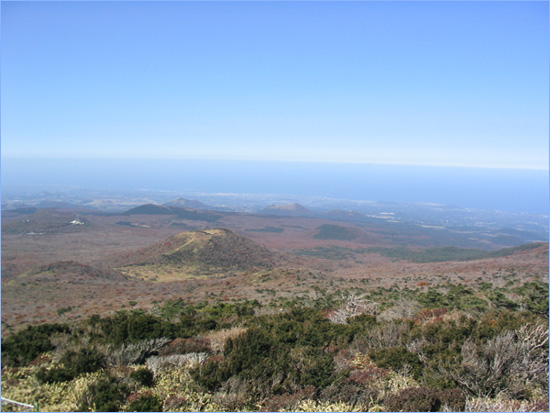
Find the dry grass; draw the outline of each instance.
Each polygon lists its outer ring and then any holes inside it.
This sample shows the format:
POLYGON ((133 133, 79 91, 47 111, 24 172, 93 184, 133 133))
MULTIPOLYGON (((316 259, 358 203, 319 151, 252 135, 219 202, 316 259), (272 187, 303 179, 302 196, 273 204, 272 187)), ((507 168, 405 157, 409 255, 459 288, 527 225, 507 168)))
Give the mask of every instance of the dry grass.
POLYGON ((217 353, 221 353, 227 340, 231 338, 233 339, 247 331, 247 329, 243 327, 232 327, 232 328, 209 332, 205 337, 210 340, 210 346, 213 352, 217 353))

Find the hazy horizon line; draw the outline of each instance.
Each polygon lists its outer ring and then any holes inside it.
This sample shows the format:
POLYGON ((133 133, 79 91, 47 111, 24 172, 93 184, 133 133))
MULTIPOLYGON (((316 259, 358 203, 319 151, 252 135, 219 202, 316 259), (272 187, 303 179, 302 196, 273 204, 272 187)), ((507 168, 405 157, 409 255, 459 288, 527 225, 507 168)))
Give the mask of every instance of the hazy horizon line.
POLYGON ((258 162, 269 163, 312 164, 354 165, 398 166, 449 168, 480 169, 528 170, 550 172, 550 164, 545 167, 531 166, 497 165, 478 164, 474 165, 457 163, 453 164, 430 163, 408 162, 385 162, 344 160, 307 160, 285 159, 255 159, 245 158, 241 159, 231 158, 205 158, 183 157, 127 157, 107 156, 103 157, 89 156, 77 156, 71 157, 55 156, 49 157, 1 155, 0 160, 21 160, 54 161, 58 160, 69 161, 76 161, 80 160, 93 161, 108 161, 112 160, 129 161, 181 161, 204 162, 244 162, 249 163, 258 162))

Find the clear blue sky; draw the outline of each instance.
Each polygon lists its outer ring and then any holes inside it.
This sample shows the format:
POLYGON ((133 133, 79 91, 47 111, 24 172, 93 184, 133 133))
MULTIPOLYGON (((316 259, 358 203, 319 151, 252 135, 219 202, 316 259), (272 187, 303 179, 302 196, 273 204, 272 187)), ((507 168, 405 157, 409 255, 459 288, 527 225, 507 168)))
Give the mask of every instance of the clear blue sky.
POLYGON ((2 158, 155 158, 320 161, 548 169, 549 55, 548 2, 205 2, 93 2, 2 2, 2 127, 2 158))

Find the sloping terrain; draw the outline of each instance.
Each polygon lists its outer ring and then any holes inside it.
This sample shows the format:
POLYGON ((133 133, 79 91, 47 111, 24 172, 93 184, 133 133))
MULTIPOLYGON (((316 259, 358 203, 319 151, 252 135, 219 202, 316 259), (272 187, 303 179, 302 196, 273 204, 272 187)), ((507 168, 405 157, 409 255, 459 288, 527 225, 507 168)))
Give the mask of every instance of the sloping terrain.
POLYGON ((57 261, 16 276, 5 283, 4 287, 11 285, 37 285, 49 282, 62 282, 76 284, 82 284, 90 282, 115 282, 127 280, 125 276, 116 271, 108 269, 103 269, 83 264, 73 261, 57 261))
POLYGON ((179 207, 197 209, 210 209, 211 207, 197 200, 190 200, 182 198, 177 198, 173 200, 162 205, 172 207, 179 207))
POLYGON ((132 215, 174 215, 179 218, 191 220, 211 222, 219 220, 224 215, 216 212, 195 210, 190 208, 186 208, 175 206, 169 206, 150 204, 146 204, 131 209, 124 212, 121 215, 127 216, 132 215))
POLYGON ((356 228, 344 227, 344 226, 328 224, 323 224, 316 229, 316 232, 313 238, 323 240, 343 240, 347 241, 356 240, 361 235, 361 231, 356 228))
POLYGON ((78 212, 63 210, 29 208, 2 213, 2 234, 9 234, 31 235, 46 234, 70 233, 87 231, 91 225, 89 221, 81 216, 78 212))
POLYGON ((260 211, 261 214, 283 216, 313 216, 315 215, 312 211, 297 203, 293 203, 291 204, 285 204, 273 205, 266 208, 260 211))
POLYGON ((369 218, 365 215, 357 211, 347 210, 332 210, 323 214, 322 215, 330 219, 336 220, 347 221, 369 221, 369 218))
POLYGON ((412 288, 450 281, 469 283, 492 282, 503 286, 513 280, 548 279, 548 244, 494 252, 502 248, 491 234, 485 236, 483 230, 455 233, 445 229, 379 220, 375 222, 345 222, 319 218, 200 211, 149 204, 130 211, 123 218, 120 214, 30 209, 2 211, 2 319, 18 330, 25 323, 57 318, 56 311, 71 307, 72 311, 64 314, 65 319, 81 317, 85 314, 119 311, 135 301, 141 307, 151 306, 157 301, 181 297, 192 300, 231 299, 266 299, 312 294, 315 288, 387 288, 393 285, 412 288), (221 218, 215 222, 178 218, 177 211, 216 216, 221 218), (11 226, 20 228, 16 232, 4 231, 11 226), (118 225, 123 219, 132 225, 118 225), (34 229, 35 234, 29 235, 25 231, 34 229), (33 222, 40 226, 25 227, 33 222), (129 278, 119 278, 118 272, 129 278), (50 229, 42 234, 40 228, 50 229), (70 223, 77 220, 84 224, 70 223))
POLYGON ((141 250, 127 257, 133 264, 119 268, 124 272, 136 276, 146 276, 154 273, 156 277, 165 278, 170 274, 176 278, 190 276, 225 274, 229 272, 238 272, 273 268, 284 261, 283 254, 274 252, 262 245, 232 231, 225 229, 208 229, 210 230, 184 232, 152 246, 141 250))

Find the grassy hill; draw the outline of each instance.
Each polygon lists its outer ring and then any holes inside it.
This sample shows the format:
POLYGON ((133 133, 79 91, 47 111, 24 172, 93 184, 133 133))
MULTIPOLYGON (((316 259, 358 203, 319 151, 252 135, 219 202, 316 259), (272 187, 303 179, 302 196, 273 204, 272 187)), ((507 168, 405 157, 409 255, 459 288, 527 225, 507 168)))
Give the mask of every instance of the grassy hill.
POLYGON ((120 268, 122 271, 135 276, 145 276, 149 278, 156 275, 160 279, 179 279, 191 276, 206 275, 219 275, 231 272, 240 272, 258 269, 266 269, 275 267, 282 259, 283 255, 272 251, 265 247, 245 237, 227 229, 213 229, 209 230, 184 232, 133 254, 134 264, 120 268))
POLYGON ((121 273, 113 270, 99 268, 83 264, 73 261, 58 261, 45 265, 19 275, 6 282, 6 285, 32 285, 36 286, 45 283, 53 282, 56 283, 62 282, 76 284, 82 284, 90 282, 101 282, 122 281, 126 279, 121 273))

